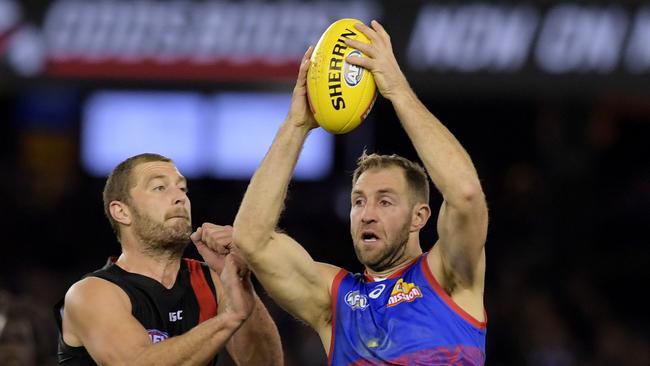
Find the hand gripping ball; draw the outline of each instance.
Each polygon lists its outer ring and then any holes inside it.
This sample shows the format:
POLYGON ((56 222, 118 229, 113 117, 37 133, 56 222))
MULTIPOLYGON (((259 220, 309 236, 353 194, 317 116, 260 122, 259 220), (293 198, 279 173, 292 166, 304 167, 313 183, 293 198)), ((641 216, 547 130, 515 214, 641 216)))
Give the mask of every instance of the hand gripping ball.
POLYGON ((319 125, 326 130, 335 134, 347 133, 358 126, 363 121, 370 111, 375 101, 377 92, 374 78, 370 71, 358 66, 347 63, 346 58, 350 55, 366 56, 359 51, 345 44, 344 39, 348 38, 357 40, 362 42, 371 43, 367 37, 353 26, 361 21, 355 19, 341 19, 330 25, 320 38, 312 54, 307 75, 307 89, 310 107, 319 125))

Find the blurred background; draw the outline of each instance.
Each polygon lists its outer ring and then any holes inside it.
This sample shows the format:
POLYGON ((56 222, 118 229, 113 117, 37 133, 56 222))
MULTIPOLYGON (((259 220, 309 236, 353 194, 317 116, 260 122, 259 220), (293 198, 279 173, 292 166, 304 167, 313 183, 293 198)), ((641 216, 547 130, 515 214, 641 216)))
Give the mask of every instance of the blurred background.
MULTIPOLYGON (((0 255, 0 365, 52 365, 55 359, 56 334, 51 308, 73 282, 104 264, 106 257, 121 252, 102 210, 101 192, 107 173, 123 159, 145 151, 171 156, 189 179, 195 227, 203 222, 231 224, 248 181, 286 112, 300 57, 334 19, 349 17, 382 22, 392 36, 394 51, 411 84, 428 108, 447 125, 471 155, 483 182, 491 214, 487 251, 486 305, 488 310, 487 365, 650 365, 648 302, 650 243, 650 1, 439 2, 435 1, 91 1, 87 0, 41 1, 0 0, 0 218, 2 237, 0 255)), ((390 104, 379 97, 367 121, 348 135, 333 136, 318 130, 310 136, 295 174, 281 226, 303 244, 314 258, 360 272, 349 236, 349 192, 352 169, 362 149, 418 159, 390 104)), ((316 334, 268 301, 281 332, 288 365, 326 365, 326 358, 316 334)), ((437 239, 431 222, 421 234, 425 251, 437 239)), ((433 194, 431 204, 435 211, 442 199, 433 194)))

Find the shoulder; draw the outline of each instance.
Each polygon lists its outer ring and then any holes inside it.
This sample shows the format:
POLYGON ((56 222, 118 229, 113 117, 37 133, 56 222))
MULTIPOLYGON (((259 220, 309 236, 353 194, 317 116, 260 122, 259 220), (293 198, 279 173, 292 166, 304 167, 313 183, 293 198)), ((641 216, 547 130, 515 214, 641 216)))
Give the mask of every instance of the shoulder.
POLYGON ((320 272, 324 275, 333 278, 340 272, 349 273, 348 271, 337 266, 331 264, 320 262, 316 262, 320 272))
POLYGON ((348 271, 337 266, 326 263, 320 262, 316 262, 319 271, 321 276, 325 279, 329 285, 330 294, 336 285, 337 286, 345 275, 349 273, 348 271))
POLYGON ((74 284, 70 287, 65 296, 65 303, 66 313, 81 311, 88 311, 105 308, 107 305, 123 307, 130 312, 131 304, 128 296, 119 286, 112 282, 103 278, 92 276, 87 276, 74 284))
POLYGON ((80 346, 84 344, 81 340, 83 336, 100 324, 106 321, 111 321, 116 316, 123 317, 131 314, 131 302, 127 295, 120 287, 113 283, 101 278, 89 276, 82 279, 71 286, 65 296, 61 313, 62 322, 61 326, 62 336, 66 343, 72 346, 80 346))

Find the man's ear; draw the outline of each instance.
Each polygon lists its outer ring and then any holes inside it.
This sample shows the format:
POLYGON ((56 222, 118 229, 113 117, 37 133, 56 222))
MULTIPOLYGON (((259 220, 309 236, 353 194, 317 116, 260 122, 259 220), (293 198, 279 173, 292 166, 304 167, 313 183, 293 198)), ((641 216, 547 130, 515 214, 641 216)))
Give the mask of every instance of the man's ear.
POLYGON ((426 224, 431 215, 431 211, 430 207, 426 204, 416 204, 413 210, 412 220, 411 225, 411 231, 418 231, 422 229, 426 224))
POLYGON ((111 201, 109 204, 109 211, 113 219, 118 222, 124 225, 130 225, 132 222, 132 215, 130 211, 129 206, 124 203, 120 201, 111 201))

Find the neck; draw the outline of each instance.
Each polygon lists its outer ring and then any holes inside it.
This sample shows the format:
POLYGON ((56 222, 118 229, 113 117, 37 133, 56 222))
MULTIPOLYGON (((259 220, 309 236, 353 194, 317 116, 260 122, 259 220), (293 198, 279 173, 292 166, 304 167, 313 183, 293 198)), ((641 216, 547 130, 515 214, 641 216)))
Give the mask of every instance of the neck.
POLYGON ((153 253, 149 250, 144 250, 143 246, 131 245, 127 243, 122 243, 122 253, 118 259, 116 264, 126 271, 143 275, 151 278, 157 281, 167 288, 171 288, 174 284, 180 267, 182 253, 174 252, 159 252, 153 253))

